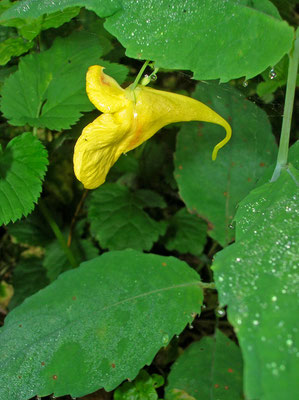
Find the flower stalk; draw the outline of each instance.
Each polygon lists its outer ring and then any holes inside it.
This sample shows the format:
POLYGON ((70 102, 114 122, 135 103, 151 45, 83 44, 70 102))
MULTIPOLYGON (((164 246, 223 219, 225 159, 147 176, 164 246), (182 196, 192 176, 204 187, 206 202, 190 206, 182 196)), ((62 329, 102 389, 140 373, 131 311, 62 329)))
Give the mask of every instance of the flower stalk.
POLYGON ((283 118, 281 134, 278 153, 277 161, 275 169, 272 177, 270 182, 275 182, 279 177, 282 169, 287 167, 290 133, 295 93, 298 67, 299 55, 299 29, 297 29, 295 42, 292 50, 289 55, 289 63, 287 84, 283 118))

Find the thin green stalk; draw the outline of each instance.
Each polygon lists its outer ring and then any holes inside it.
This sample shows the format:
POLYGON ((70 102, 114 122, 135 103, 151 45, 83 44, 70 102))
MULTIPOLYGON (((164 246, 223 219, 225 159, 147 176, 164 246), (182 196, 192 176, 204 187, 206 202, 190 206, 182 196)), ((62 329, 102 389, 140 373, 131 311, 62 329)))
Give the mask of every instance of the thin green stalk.
POLYGON ((276 181, 279 177, 282 169, 286 167, 288 159, 288 154, 290 134, 292 117, 297 75, 299 55, 299 36, 297 30, 297 37, 294 43, 294 47, 289 56, 289 63, 287 85, 285 101, 282 127, 279 148, 277 162, 271 181, 272 182, 276 181))
POLYGON ((78 265, 77 261, 76 261, 74 256, 70 249, 67 245, 66 241, 59 227, 53 218, 48 208, 45 204, 41 198, 39 201, 39 207, 42 213, 49 224, 56 237, 69 261, 72 267, 72 268, 76 268, 78 265))
POLYGON ((208 283, 204 282, 200 282, 199 284, 202 288, 203 289, 216 289, 215 283, 214 282, 208 283))
POLYGON ((143 73, 148 65, 150 61, 146 61, 143 65, 138 74, 133 84, 132 85, 132 90, 134 90, 137 86, 143 74, 143 73))

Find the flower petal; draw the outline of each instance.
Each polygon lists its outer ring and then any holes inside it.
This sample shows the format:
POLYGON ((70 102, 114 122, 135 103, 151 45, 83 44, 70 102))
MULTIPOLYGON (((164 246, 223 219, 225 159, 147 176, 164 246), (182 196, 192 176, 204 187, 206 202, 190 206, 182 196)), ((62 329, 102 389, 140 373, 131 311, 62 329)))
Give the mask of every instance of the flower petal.
POLYGON ((78 180, 82 182, 85 188, 89 189, 93 189, 99 186, 105 182, 107 174, 112 166, 117 160, 121 154, 125 152, 125 147, 126 139, 131 133, 130 127, 131 127, 132 112, 131 107, 129 107, 116 114, 103 114, 91 123, 85 127, 75 146, 73 162, 75 174, 78 180))
POLYGON ((104 68, 95 64, 94 66, 89 67, 88 71, 86 75, 86 91, 90 100, 95 106, 99 110, 104 113, 113 113, 123 108, 128 104, 129 100, 125 96, 125 90, 121 88, 117 82, 111 77, 107 75, 103 72, 104 68))

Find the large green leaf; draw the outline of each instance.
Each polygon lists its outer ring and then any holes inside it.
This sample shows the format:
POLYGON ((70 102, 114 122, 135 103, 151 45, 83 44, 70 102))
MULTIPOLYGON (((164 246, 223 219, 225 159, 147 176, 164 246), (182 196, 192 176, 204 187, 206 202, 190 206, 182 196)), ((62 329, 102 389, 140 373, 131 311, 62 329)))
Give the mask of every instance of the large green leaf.
POLYGON ((236 217, 237 227, 236 243, 217 254, 213 269, 221 305, 228 305, 228 317, 237 334, 245 363, 245 395, 248 400, 274 400, 295 399, 299 390, 298 372, 299 368, 298 350, 295 342, 299 340, 297 321, 299 284, 298 275, 298 237, 299 227, 298 218, 299 174, 294 168, 282 171, 280 178, 275 183, 267 183, 255 189, 240 203, 236 217))
POLYGON ((156 194, 149 191, 141 191, 131 192, 127 187, 117 184, 107 184, 94 191, 91 196, 88 213, 88 217, 91 224, 91 232, 99 242, 102 248, 108 248, 112 250, 118 250, 128 248, 133 248, 137 250, 150 250, 153 244, 165 231, 165 224, 153 220, 143 209, 150 206, 155 207, 164 204, 161 198, 156 194))
POLYGON ((0 145, 0 225, 6 224, 10 221, 15 221, 25 215, 25 216, 32 211, 41 191, 42 185, 42 181, 48 165, 47 152, 39 140, 30 133, 23 133, 23 134, 11 140, 4 151, 0 145))
POLYGON ((28 17, 37 17, 43 14, 57 11, 72 6, 81 5, 96 12, 101 17, 108 17, 105 26, 108 31, 118 38, 125 48, 129 57, 154 60, 158 67, 190 70, 194 72, 197 79, 215 79, 219 78, 224 81, 243 76, 250 78, 265 70, 269 66, 273 66, 287 53, 291 50, 293 39, 294 31, 286 22, 281 20, 278 12, 273 4, 267 0, 207 0, 188 2, 183 2, 179 0, 141 0, 137 2, 133 0, 103 1, 94 0, 84 1, 64 0, 40 5, 38 0, 25 0, 3 13, 3 18, 28 17))
POLYGON ((198 342, 192 343, 177 360, 173 365, 170 372, 167 383, 165 400, 177 400, 181 399, 200 400, 204 399, 215 400, 239 400, 243 399, 242 390, 242 358, 240 350, 235 343, 228 339, 221 331, 217 330, 214 337, 204 337, 198 342))
POLYGON ((253 103, 245 99, 238 91, 227 85, 210 84, 204 83, 197 86, 194 97, 207 104, 230 122, 232 129, 232 138, 226 146, 220 150, 216 161, 211 161, 211 152, 216 143, 220 141, 224 134, 223 128, 213 124, 198 125, 197 123, 185 124, 178 135, 175 161, 175 177, 178 183, 180 194, 190 211, 195 212, 210 222, 210 235, 224 246, 234 237, 234 231, 231 227, 232 220, 235 213, 237 204, 244 198, 255 185, 257 180, 263 173, 266 167, 275 161, 277 149, 274 137, 271 132, 271 127, 266 113, 259 108, 253 103))
POLYGON ((173 335, 179 334, 200 310, 202 302, 202 291, 197 273, 183 262, 173 258, 141 253, 131 250, 116 252, 110 252, 90 261, 84 263, 78 268, 63 274, 53 283, 28 299, 20 306, 14 309, 6 318, 4 327, 0 330, 0 357, 1 361, 0 378, 0 398, 7 400, 26 400, 35 395, 44 396, 52 393, 56 396, 68 394, 79 397, 103 387, 108 391, 114 389, 126 378, 133 380, 143 366, 150 363, 158 350, 168 344, 173 335))
POLYGON ((37 54, 30 54, 21 60, 18 71, 10 76, 5 82, 2 91, 1 109, 4 115, 12 125, 23 125, 27 124, 38 127, 45 127, 56 130, 67 129, 79 119, 82 111, 90 111, 93 107, 85 92, 85 75, 89 65, 102 63, 107 68, 107 73, 122 81, 126 76, 126 66, 116 66, 107 62, 101 62, 100 57, 103 53, 100 39, 95 35, 90 35, 85 32, 76 32, 66 38, 57 38, 50 50, 37 54))

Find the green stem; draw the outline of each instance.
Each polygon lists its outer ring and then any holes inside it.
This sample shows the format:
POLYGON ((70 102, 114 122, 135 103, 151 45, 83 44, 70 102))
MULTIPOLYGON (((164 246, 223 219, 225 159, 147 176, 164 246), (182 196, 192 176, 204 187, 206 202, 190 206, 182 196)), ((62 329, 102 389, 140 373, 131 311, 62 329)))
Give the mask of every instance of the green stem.
POLYGON ((146 61, 143 65, 138 74, 133 84, 132 85, 132 90, 136 90, 135 89, 137 86, 143 74, 143 73, 148 65, 150 61, 146 61))
POLYGON ((287 85, 285 101, 283 119, 280 141, 277 162, 271 181, 272 182, 276 181, 279 177, 282 169, 286 167, 288 159, 288 154, 290 134, 292 117, 297 75, 299 55, 299 37, 297 37, 294 43, 294 47, 289 56, 289 63, 287 85))
POLYGON ((67 245, 66 241, 59 227, 53 218, 50 212, 50 211, 41 198, 39 201, 39 207, 42 213, 49 224, 63 250, 69 261, 72 267, 72 268, 76 268, 78 265, 77 261, 76 261, 74 256, 70 249, 67 245))
POLYGON ((209 283, 203 282, 201 282, 199 283, 203 290, 204 289, 216 289, 215 283, 213 282, 209 283))

